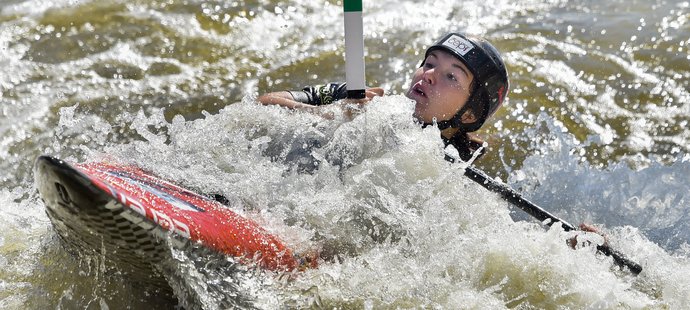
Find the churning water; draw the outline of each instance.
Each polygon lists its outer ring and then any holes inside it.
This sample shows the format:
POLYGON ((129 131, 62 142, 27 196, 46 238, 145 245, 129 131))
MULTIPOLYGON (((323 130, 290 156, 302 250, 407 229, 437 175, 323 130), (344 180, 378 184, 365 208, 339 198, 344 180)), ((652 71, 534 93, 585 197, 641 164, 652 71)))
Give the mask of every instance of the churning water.
POLYGON ((183 307, 214 309, 229 304, 263 309, 317 307, 334 308, 570 308, 681 309, 690 303, 690 130, 690 55, 690 4, 686 1, 529 1, 364 1, 367 83, 384 86, 389 96, 378 98, 351 121, 321 117, 255 104, 257 94, 344 79, 341 2, 335 1, 152 1, 4 0, 0 9, 0 308, 139 309, 183 307), (180 299, 141 290, 103 263, 104 257, 74 258, 60 246, 33 183, 32 164, 39 154, 53 155, 72 162, 108 160, 136 164, 198 192, 224 194, 243 213, 279 236, 299 252, 333 251, 338 257, 293 277, 254 270, 211 270, 212 262, 199 262, 179 252, 178 280, 171 284, 180 299), (597 255, 591 246, 570 250, 563 241, 570 235, 557 227, 546 229, 463 175, 463 166, 446 163, 438 129, 418 127, 411 118, 413 104, 401 95, 428 45, 439 35, 452 29, 487 36, 504 53, 513 86, 507 104, 480 133, 490 144, 490 152, 476 164, 520 191, 537 204, 568 221, 599 223, 613 247, 644 266, 638 277, 616 270, 609 258, 597 255), (218 282, 236 281, 226 289, 211 288, 218 282), (196 294, 193 304, 183 297, 196 294))

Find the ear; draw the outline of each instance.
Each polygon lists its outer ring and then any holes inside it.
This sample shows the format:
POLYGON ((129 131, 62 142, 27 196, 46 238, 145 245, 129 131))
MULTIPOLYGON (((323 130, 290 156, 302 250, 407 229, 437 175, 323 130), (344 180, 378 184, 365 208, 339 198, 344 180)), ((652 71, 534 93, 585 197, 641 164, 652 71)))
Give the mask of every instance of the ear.
POLYGON ((470 124, 475 123, 478 119, 475 115, 473 111, 470 109, 466 110, 461 117, 461 122, 464 124, 470 124))

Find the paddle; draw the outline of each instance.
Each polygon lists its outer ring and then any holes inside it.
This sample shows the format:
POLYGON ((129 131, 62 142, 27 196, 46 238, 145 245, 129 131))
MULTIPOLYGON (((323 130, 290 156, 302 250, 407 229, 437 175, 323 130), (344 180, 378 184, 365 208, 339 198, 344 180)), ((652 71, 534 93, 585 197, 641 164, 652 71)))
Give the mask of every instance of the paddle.
POLYGON ((362 0, 343 0, 344 11, 345 37, 345 51, 346 73, 347 97, 351 99, 360 99, 365 98, 365 75, 364 70, 365 66, 364 55, 363 25, 362 14, 362 0))
MULTIPOLYGON (((478 183, 489 190, 500 194, 502 198, 542 222, 549 220, 547 225, 551 226, 555 223, 560 222, 565 231, 577 230, 576 227, 561 219, 553 215, 531 202, 524 198, 518 193, 510 187, 491 178, 482 171, 475 167, 471 166, 465 170, 465 175, 472 180, 478 183)), ((643 269, 640 265, 628 259, 621 253, 612 249, 607 245, 598 245, 597 250, 602 253, 613 258, 615 263, 621 267, 626 267, 635 275, 639 274, 643 269)))

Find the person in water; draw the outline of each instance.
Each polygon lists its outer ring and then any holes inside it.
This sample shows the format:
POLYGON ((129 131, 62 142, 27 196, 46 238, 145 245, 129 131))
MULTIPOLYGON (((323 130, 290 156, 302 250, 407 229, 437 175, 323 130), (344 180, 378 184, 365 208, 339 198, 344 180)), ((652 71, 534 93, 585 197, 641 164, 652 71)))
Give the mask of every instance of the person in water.
MULTIPOLYGON (((500 54, 494 46, 485 39, 459 33, 452 32, 444 35, 426 50, 421 66, 413 72, 412 81, 404 95, 416 102, 413 117, 424 126, 435 125, 441 130, 441 136, 446 145, 453 145, 458 151, 461 159, 467 161, 481 148, 484 142, 471 133, 477 131, 502 105, 509 90, 509 82, 506 68, 500 54)), ((346 83, 330 83, 325 85, 307 87, 299 91, 284 91, 267 93, 258 97, 259 102, 266 105, 279 105, 287 108, 321 113, 321 106, 337 103, 364 106, 376 96, 383 96, 384 92, 382 88, 366 88, 366 98, 357 100, 347 99, 346 83)), ((351 112, 345 108, 346 114, 351 112)), ((322 113, 326 117, 333 116, 322 113)))
MULTIPOLYGON (((426 50, 421 66, 413 72, 412 81, 404 95, 416 102, 413 117, 424 126, 435 125, 441 130, 441 137, 446 145, 452 145, 457 149, 462 160, 467 161, 482 147, 483 142, 471 133, 478 130, 502 105, 510 88, 507 70, 499 52, 492 44, 481 38, 452 32, 444 35, 426 50)), ((347 99, 346 83, 330 83, 325 85, 307 87, 299 91, 284 91, 267 93, 257 98, 263 105, 279 105, 291 109, 304 110, 330 117, 329 113, 322 113, 321 108, 325 105, 345 103, 344 107, 353 104, 364 106, 376 96, 383 96, 384 92, 382 88, 366 88, 366 98, 357 100, 347 99)), ((315 256, 327 257, 334 254, 322 248, 319 254, 313 253, 304 257, 306 264, 314 264, 315 256)), ((597 227, 583 223, 578 227, 585 232, 592 232, 604 236, 597 227)), ((576 235, 566 241, 573 249, 579 244, 576 235)), ((352 113, 346 108, 345 114, 352 113)))

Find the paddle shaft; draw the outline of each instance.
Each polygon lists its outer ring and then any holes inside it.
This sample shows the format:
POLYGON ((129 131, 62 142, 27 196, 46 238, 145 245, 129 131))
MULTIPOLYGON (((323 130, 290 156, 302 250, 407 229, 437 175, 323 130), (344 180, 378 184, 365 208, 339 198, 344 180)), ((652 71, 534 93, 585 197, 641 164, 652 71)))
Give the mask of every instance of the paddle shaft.
POLYGON ((362 5, 362 0, 343 0, 344 11, 345 37, 345 53, 346 73, 347 97, 353 99, 360 99, 365 98, 366 93, 365 88, 365 68, 364 51, 363 28, 362 5))
MULTIPOLYGON (((478 183, 489 190, 498 193, 505 200, 524 211, 533 217, 543 222, 549 219, 548 226, 560 221, 565 231, 577 230, 576 227, 561 219, 555 216, 533 203, 529 201, 510 187, 491 178, 482 171, 472 166, 465 169, 465 175, 472 180, 478 183)), ((615 263, 621 267, 627 267, 635 275, 639 274, 643 268, 640 265, 628 259, 621 253, 612 249, 607 245, 598 245, 597 250, 602 253, 613 258, 615 263)))

